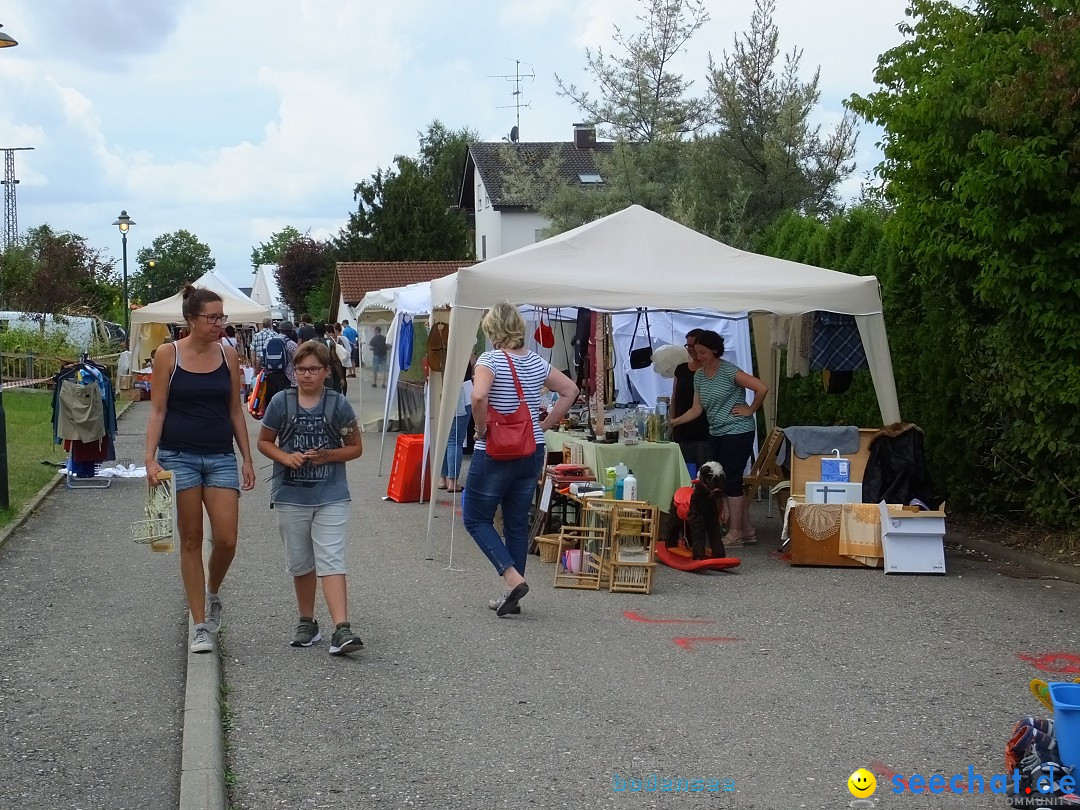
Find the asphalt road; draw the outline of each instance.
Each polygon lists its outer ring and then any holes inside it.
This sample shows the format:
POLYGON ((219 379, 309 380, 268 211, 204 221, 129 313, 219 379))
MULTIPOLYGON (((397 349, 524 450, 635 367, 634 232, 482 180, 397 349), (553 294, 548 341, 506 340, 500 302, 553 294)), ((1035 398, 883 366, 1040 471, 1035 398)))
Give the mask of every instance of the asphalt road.
MULTIPOLYGON (((846 777, 861 765, 877 769, 879 807, 1004 807, 1001 797, 892 795, 888 774, 1000 774, 1004 742, 1017 716, 1045 713, 1026 688, 1030 678, 1060 679, 1034 666, 1080 670, 1080 585, 1001 575, 994 565, 951 554, 947 577, 890 577, 873 570, 792 568, 769 555, 780 519, 756 516, 762 545, 745 550, 738 573, 696 575, 660 568, 652 596, 553 589, 552 568, 531 557, 523 616, 498 619, 485 606, 500 582, 463 529, 444 493, 435 519, 437 559, 426 561, 427 506, 384 501, 393 442, 378 476, 378 436, 365 436, 365 455, 348 467, 353 494, 350 560, 351 617, 367 648, 348 659, 329 657, 325 641, 307 650, 288 647, 297 613, 264 483, 242 499, 239 553, 225 586, 224 672, 229 708, 228 756, 234 808, 573 808, 590 807, 847 808, 846 777), (703 780, 701 793, 617 791, 653 774, 661 781, 703 780)), ((174 555, 155 555, 127 540, 127 525, 139 512, 142 482, 122 482, 109 491, 57 493, 0 553, 0 638, 4 776, 0 781, 0 808, 132 808, 176 806, 186 613, 174 555)), ((125 442, 145 424, 145 406, 137 406, 120 422, 125 442)), ((330 629, 320 597, 318 618, 330 629)))

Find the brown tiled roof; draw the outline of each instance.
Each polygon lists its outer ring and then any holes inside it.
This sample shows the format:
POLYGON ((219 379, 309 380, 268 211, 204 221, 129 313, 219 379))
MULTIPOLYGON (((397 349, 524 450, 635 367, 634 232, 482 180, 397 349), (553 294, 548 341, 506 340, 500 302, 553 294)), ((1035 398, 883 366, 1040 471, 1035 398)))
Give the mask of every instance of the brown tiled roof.
POLYGON ((345 302, 350 305, 355 305, 370 291, 403 286, 414 283, 433 280, 456 272, 459 268, 473 265, 476 261, 463 259, 446 261, 358 262, 337 262, 338 282, 345 302))
MULTIPOLYGON (((613 142, 598 142, 590 148, 577 148, 573 142, 521 142, 514 144, 502 142, 479 142, 470 144, 466 164, 466 181, 470 176, 470 164, 475 167, 483 182, 493 207, 522 207, 528 205, 528 201, 510 199, 503 187, 503 179, 508 171, 507 162, 504 158, 504 149, 513 149, 527 167, 536 172, 554 154, 559 154, 559 175, 572 184, 582 184, 579 176, 583 174, 602 174, 596 158, 609 156, 617 145, 613 142)), ((462 207, 473 209, 472 200, 475 192, 473 188, 462 188, 462 207)))

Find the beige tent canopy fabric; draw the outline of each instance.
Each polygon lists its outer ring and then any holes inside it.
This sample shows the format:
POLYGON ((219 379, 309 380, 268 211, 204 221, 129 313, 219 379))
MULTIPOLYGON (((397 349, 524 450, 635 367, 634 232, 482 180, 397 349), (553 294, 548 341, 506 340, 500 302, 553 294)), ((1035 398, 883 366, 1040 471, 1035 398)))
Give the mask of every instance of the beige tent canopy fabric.
MULTIPOLYGON (((432 282, 432 304, 438 308, 446 298, 451 307, 449 344, 434 442, 434 469, 441 463, 463 376, 484 310, 500 300, 549 307, 580 307, 608 311, 631 310, 637 307, 664 309, 706 308, 723 312, 747 311, 752 316, 765 314, 796 315, 820 310, 854 315, 864 344, 884 424, 901 420, 877 279, 873 276, 858 276, 737 250, 637 205, 543 241, 460 270, 452 276, 432 282)), ((759 353, 762 378, 775 381, 771 352, 759 353)), ((755 331, 767 332, 768 318, 754 317, 755 331)), ((769 345, 764 334, 755 336, 759 347, 769 345)))
MULTIPOLYGON (((146 361, 151 351, 157 348, 167 334, 167 330, 146 330, 141 327, 147 324, 178 324, 184 321, 182 310, 183 298, 180 292, 172 296, 131 311, 132 351, 136 363, 140 365, 146 361)), ((208 271, 192 284, 196 287, 210 289, 221 295, 225 313, 233 324, 259 323, 262 319, 271 315, 270 307, 258 304, 229 282, 212 271, 208 271)))
MULTIPOLYGON (((266 317, 270 317, 270 306, 258 304, 232 284, 212 271, 209 271, 192 283, 195 287, 211 289, 221 295, 225 313, 233 323, 257 323, 266 317)), ((182 305, 183 301, 182 293, 177 294, 132 311, 130 318, 132 324, 151 323, 183 323, 182 305)))

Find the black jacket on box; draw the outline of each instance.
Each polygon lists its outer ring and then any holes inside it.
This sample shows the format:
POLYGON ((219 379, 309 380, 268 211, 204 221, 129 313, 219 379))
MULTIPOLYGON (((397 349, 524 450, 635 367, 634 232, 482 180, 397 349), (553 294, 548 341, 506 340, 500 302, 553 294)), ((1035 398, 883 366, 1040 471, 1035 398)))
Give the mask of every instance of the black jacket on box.
POLYGON ((911 423, 897 423, 883 428, 871 442, 869 459, 863 477, 863 503, 910 504, 915 498, 931 509, 937 509, 944 500, 936 491, 926 467, 924 451, 924 434, 918 426, 911 423))

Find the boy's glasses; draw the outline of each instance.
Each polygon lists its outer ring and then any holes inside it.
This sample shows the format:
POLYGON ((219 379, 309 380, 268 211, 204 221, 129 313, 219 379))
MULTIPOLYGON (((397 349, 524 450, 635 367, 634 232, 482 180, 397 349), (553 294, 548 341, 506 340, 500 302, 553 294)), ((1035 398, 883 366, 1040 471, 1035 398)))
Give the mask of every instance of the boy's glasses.
POLYGON ((302 375, 314 375, 326 369, 326 366, 315 366, 313 367, 294 367, 295 373, 302 375))

